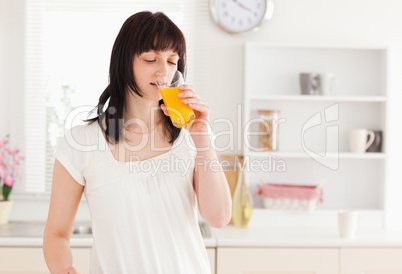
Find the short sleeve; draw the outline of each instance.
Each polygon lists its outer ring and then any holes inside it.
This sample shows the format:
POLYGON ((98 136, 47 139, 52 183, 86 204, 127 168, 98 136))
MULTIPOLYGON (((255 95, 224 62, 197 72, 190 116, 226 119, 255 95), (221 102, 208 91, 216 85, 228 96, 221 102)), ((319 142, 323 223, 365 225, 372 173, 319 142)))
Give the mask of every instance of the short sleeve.
POLYGON ((87 154, 86 151, 87 150, 85 145, 86 141, 85 130, 84 126, 80 125, 65 131, 65 134, 58 145, 56 150, 55 157, 67 170, 74 179, 81 185, 85 186, 85 182, 84 173, 87 154))

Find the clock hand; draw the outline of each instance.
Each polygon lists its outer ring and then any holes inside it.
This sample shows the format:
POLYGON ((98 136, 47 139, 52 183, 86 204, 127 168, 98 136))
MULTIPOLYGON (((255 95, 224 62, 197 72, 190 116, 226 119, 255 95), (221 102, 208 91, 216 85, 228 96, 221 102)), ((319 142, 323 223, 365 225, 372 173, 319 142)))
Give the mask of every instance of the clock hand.
POLYGON ((244 9, 250 12, 251 12, 253 11, 249 8, 243 5, 242 3, 238 2, 238 0, 233 0, 233 2, 234 2, 239 6, 244 9))

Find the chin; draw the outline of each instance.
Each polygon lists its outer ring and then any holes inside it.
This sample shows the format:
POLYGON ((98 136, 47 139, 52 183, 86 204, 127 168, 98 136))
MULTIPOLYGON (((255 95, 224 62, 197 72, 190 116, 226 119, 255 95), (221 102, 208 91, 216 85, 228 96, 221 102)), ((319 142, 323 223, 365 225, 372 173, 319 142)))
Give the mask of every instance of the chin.
POLYGON ((162 98, 161 94, 159 92, 159 90, 157 94, 155 93, 148 94, 146 97, 148 100, 157 101, 159 102, 162 98))

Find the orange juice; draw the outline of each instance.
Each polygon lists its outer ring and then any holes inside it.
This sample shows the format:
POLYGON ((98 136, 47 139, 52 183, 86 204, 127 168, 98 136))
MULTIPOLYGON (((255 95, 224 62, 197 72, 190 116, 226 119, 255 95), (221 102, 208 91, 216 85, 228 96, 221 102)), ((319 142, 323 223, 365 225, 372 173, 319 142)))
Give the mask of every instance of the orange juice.
POLYGON ((161 94, 165 105, 167 109, 173 125, 179 128, 183 127, 187 127, 191 125, 194 121, 195 117, 194 111, 187 105, 181 102, 184 98, 178 98, 178 94, 182 92, 178 87, 171 87, 169 88, 163 88, 159 90, 161 94))

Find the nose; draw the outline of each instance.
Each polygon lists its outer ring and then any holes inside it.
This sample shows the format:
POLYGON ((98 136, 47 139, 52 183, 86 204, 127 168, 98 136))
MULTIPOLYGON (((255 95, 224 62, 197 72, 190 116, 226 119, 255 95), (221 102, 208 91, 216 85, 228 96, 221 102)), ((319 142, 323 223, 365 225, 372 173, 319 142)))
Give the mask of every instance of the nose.
POLYGON ((167 62, 165 62, 161 64, 158 68, 156 75, 159 76, 163 74, 167 74, 168 71, 168 69, 169 71, 168 66, 167 62))

